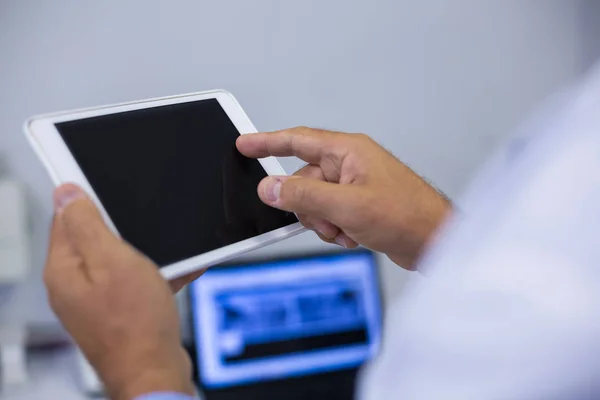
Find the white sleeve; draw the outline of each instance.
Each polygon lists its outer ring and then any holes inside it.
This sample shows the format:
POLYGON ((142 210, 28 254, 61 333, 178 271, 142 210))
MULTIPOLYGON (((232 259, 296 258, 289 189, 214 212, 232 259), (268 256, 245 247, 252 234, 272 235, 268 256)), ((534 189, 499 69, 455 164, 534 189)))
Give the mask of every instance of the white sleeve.
POLYGON ((514 157, 496 159, 489 171, 478 178, 464 203, 465 209, 448 224, 438 242, 421 264, 424 275, 417 274, 387 314, 382 354, 365 372, 359 388, 359 398, 372 400, 401 399, 587 399, 600 397, 600 252, 600 103, 600 79, 593 75, 560 109, 541 124, 535 124, 537 132, 514 157))

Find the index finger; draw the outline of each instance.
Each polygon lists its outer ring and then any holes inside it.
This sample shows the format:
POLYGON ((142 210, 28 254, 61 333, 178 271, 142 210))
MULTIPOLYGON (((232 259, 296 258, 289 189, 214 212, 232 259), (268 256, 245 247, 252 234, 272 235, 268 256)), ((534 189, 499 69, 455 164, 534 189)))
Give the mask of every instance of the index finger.
POLYGON ((328 131, 299 127, 280 131, 264 133, 250 134, 240 136, 237 140, 236 144, 239 151, 244 155, 251 158, 262 158, 271 156, 282 157, 295 156, 309 163, 315 164, 319 164, 325 153, 330 146, 331 139, 334 133, 328 131))

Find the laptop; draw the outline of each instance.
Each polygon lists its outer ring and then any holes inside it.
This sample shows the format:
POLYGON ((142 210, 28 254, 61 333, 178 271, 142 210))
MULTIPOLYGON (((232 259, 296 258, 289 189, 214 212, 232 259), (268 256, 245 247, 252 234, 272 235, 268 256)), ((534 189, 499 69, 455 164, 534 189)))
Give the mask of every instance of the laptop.
POLYGON ((206 400, 252 399, 331 399, 348 400, 353 398, 357 373, 362 365, 376 355, 380 347, 382 319, 381 295, 375 254, 369 251, 358 251, 308 255, 230 264, 211 268, 188 288, 194 341, 193 355, 196 381, 206 400))

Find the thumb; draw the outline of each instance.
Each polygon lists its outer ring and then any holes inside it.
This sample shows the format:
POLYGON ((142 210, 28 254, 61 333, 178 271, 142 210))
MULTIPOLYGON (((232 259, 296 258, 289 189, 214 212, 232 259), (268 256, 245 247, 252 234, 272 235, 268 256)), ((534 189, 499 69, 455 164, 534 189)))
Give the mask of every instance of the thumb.
POLYGON ((259 196, 264 203, 273 207, 286 211, 309 215, 325 219, 343 228, 347 207, 343 207, 351 197, 354 189, 349 186, 296 176, 272 176, 264 179, 260 182, 258 189, 259 196))
POLYGON ((77 252, 81 254, 85 259, 94 258, 102 255, 107 243, 117 240, 105 223, 100 212, 86 193, 79 187, 73 184, 66 184, 57 188, 54 193, 54 202, 56 217, 61 219, 66 234, 69 240, 77 252))

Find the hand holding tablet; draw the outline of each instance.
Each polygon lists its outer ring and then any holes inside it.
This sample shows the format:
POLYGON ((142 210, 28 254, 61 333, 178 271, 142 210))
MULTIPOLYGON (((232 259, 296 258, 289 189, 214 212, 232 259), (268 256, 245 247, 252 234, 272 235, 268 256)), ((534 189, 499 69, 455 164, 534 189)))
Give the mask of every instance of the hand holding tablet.
POLYGON ((226 92, 215 91, 42 116, 28 120, 25 129, 28 138, 56 184, 72 182, 82 187, 98 207, 108 226, 158 265, 163 276, 171 280, 222 262, 248 251, 302 232, 304 226, 317 232, 322 240, 351 248, 359 244, 385 254, 404 268, 412 269, 429 239, 451 208, 449 201, 382 147, 367 136, 303 128, 245 136, 257 131, 234 98, 226 92), (291 177, 286 177, 283 169, 273 156, 296 156, 309 163, 291 177))

